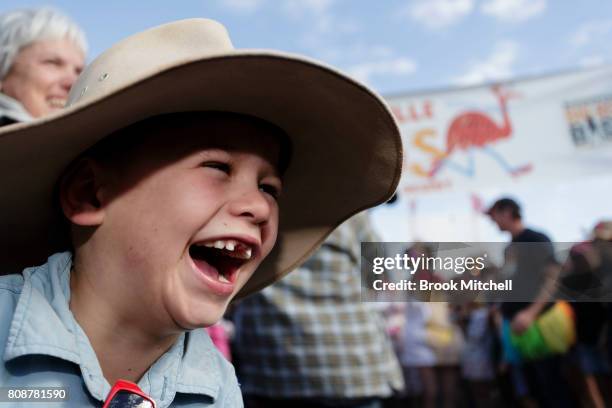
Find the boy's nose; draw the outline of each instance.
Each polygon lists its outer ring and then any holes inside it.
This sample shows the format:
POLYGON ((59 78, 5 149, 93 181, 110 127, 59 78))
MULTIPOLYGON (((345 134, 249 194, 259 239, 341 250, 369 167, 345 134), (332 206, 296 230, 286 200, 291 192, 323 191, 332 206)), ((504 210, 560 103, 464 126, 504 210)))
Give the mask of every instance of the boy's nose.
POLYGON ((240 195, 231 201, 230 208, 231 213, 236 216, 248 218, 251 223, 259 225, 264 224, 269 220, 272 210, 271 205, 264 193, 257 189, 252 191, 240 194, 240 195))

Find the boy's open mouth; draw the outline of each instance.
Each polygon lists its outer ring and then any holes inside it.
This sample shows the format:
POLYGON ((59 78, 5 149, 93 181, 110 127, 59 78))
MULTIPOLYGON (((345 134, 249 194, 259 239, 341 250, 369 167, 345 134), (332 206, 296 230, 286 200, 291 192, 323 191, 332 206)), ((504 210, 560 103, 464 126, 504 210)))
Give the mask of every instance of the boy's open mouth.
POLYGON ((202 268, 207 276, 221 283, 228 284, 234 283, 236 279, 238 269, 252 257, 253 249, 247 244, 234 240, 215 240, 196 243, 191 245, 189 249, 190 256, 196 264, 202 261, 213 268, 202 268))

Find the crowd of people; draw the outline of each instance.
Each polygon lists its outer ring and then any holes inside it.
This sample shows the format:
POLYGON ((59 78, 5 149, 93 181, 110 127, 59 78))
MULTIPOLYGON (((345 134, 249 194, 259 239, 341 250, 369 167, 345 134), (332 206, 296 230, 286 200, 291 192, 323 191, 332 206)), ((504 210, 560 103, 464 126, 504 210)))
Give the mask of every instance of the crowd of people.
MULTIPOLYGON (((117 211, 109 198, 93 189, 108 163, 124 163, 127 158, 117 154, 119 135, 159 133, 150 153, 159 160, 152 175, 165 165, 161 152, 183 157, 162 141, 163 132, 178 125, 185 132, 225 128, 282 137, 286 135, 271 124, 221 114, 203 121, 193 116, 165 117, 139 122, 134 112, 133 122, 112 131, 111 141, 88 150, 81 145, 73 152, 86 155, 63 176, 59 198, 65 216, 73 226, 69 251, 55 256, 38 274, 48 281, 22 280, 0 281, 0 288, 13 297, 39 284, 43 300, 32 307, 42 316, 29 317, 33 326, 39 318, 70 329, 57 331, 52 340, 78 345, 79 355, 65 345, 47 344, 50 325, 38 335, 15 329, 19 317, 7 316, 0 337, 7 344, 0 384, 21 384, 14 378, 31 379, 36 368, 30 363, 21 366, 18 359, 42 353, 63 361, 67 384, 85 383, 89 393, 80 399, 91 402, 104 400, 112 379, 140 380, 147 373, 147 393, 164 404, 190 404, 201 396, 208 401, 223 397, 228 406, 239 406, 238 385, 226 360, 233 361, 246 408, 293 406, 374 408, 391 407, 603 407, 612 405, 612 307, 612 221, 598 222, 588 240, 573 246, 564 260, 559 258, 549 237, 524 225, 520 205, 510 197, 497 200, 485 214, 510 237, 503 266, 521 297, 502 301, 480 298, 456 304, 443 296, 389 304, 363 301, 360 267, 361 242, 380 242, 366 212, 354 212, 388 199, 389 185, 362 174, 355 183, 373 186, 360 202, 345 203, 350 186, 331 195, 338 183, 329 182, 317 201, 308 196, 294 198, 294 218, 282 244, 284 252, 272 252, 277 225, 271 220, 286 159, 299 160, 302 153, 267 139, 265 145, 279 157, 273 157, 241 139, 253 155, 244 154, 244 167, 234 166, 248 182, 250 171, 267 175, 256 187, 265 199, 251 195, 249 201, 237 196, 223 225, 245 219, 262 230, 265 248, 247 249, 240 239, 212 240, 187 251, 199 266, 212 258, 219 269, 231 269, 236 260, 258 257, 250 272, 271 252, 271 273, 239 282, 247 289, 231 291, 231 295, 251 295, 233 302, 223 285, 232 281, 231 273, 211 286, 216 292, 200 301, 182 282, 158 276, 150 286, 143 285, 149 274, 127 261, 143 262, 154 271, 157 267, 145 252, 168 247, 168 242, 152 241, 158 220, 173 222, 173 207, 164 207, 149 219, 139 213, 158 191, 141 185, 129 200, 120 200, 133 186, 124 185, 113 190, 125 210, 117 211), (104 333, 104 327, 127 328, 130 334, 152 309, 169 318, 146 323, 134 343, 121 335, 104 333), (127 284, 120 290, 100 273, 99 255, 124 254, 114 265, 116 280, 127 284), (193 359, 205 358, 213 343, 225 359, 213 359, 215 370, 193 359), (135 307, 129 291, 143 289, 151 298, 135 307), (232 262, 218 261, 221 256, 209 254, 216 249, 234 253, 232 262), (130 223, 151 233, 138 235, 138 229, 111 230, 130 223), (110 313, 104 323, 94 316, 97 307, 110 313), (326 208, 306 208, 306 201, 327 203, 326 208), (135 278, 119 278, 128 263, 135 278), (180 367, 173 364, 188 355, 191 362, 180 367), (123 344, 123 352, 116 356, 114 341, 123 344), (165 370, 176 371, 178 377, 169 381, 165 370), (185 334, 186 328, 197 329, 198 335, 185 334), (71 251, 80 259, 72 265, 71 251), (318 250, 312 251, 332 229, 318 250), (228 306, 223 321, 216 323, 228 306), (180 376, 203 376, 192 380, 180 376), (143 312, 137 319, 132 310, 143 312), (46 344, 41 349, 33 340, 46 344)), ((58 114, 62 110, 85 63, 87 44, 82 29, 62 14, 48 8, 13 11, 0 16, 0 127, 58 114)), ((216 180, 234 171, 219 157, 206 164, 216 180)), ((443 282, 445 277, 423 267, 413 279, 443 282)), ((417 243, 406 250, 413 255, 432 254, 433 249, 417 243)), ((396 157, 384 159, 377 174, 392 173, 396 157)), ((339 93, 348 86, 333 76, 323 78, 304 71, 318 80, 336 81, 339 93)), ((386 148, 395 142, 392 136, 368 146, 386 148)), ((199 35, 182 26, 168 36, 199 35)), ((119 149, 139 157, 135 142, 119 149)), ((102 83, 110 74, 95 71, 95 83, 102 83)), ((6 313, 22 300, 10 297, 6 313)), ((294 139, 291 146, 306 149, 308 144, 294 139)), ((158 175, 155 188, 170 185, 158 175)), ((232 148, 217 140, 215 145, 232 152, 232 148)), ((135 88, 148 79, 148 74, 133 83, 135 88)), ((147 178, 129 167, 130 176, 147 178)), ((84 86, 79 96, 96 91, 84 86)), ((217 29, 204 22, 206 34, 217 29)), ((371 138, 364 129, 361 145, 371 138)), ((142 107, 158 114, 159 107, 142 107)), ((324 157, 327 148, 317 150, 324 157)))
MULTIPOLYGON (((248 406, 363 406, 398 407, 486 407, 490 406, 525 407, 604 407, 610 405, 612 325, 612 311, 608 305, 612 272, 612 221, 602 221, 595 226, 589 239, 571 247, 566 259, 557 259, 552 243, 545 234, 528 228, 523 224, 520 205, 509 197, 494 202, 486 214, 503 231, 509 232, 512 238, 505 252, 504 267, 513 269, 511 277, 522 290, 520 296, 509 301, 489 300, 483 296, 459 303, 448 301, 444 294, 429 293, 427 299, 380 304, 361 302, 358 264, 349 262, 358 255, 349 248, 359 242, 372 242, 376 236, 363 236, 372 226, 364 227, 365 213, 348 222, 303 266, 301 272, 273 285, 258 295, 236 304, 229 316, 234 324, 234 346, 238 355, 236 362, 239 378, 243 379, 248 406), (375 322, 380 316, 396 357, 390 357, 378 326, 367 328, 363 322, 375 322), (360 220, 363 225, 351 234, 341 232, 360 220), (402 369, 403 386, 398 382, 393 358, 402 369), (328 405, 312 402, 321 396, 328 405), (362 387, 355 388, 353 383, 357 378, 362 387)), ((434 270, 419 269, 412 279, 444 282, 445 278, 434 270)), ((432 255, 432 248, 416 243, 406 251, 411 255, 432 255)))

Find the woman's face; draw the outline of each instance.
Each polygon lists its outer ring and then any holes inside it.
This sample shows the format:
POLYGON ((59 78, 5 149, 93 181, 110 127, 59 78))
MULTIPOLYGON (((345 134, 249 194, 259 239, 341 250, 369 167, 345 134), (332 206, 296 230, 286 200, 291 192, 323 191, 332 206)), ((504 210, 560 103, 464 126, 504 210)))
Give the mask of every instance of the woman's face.
POLYGON ((1 92, 19 101, 28 112, 35 118, 44 116, 64 107, 70 90, 83 68, 85 56, 83 52, 75 43, 68 39, 50 39, 37 41, 21 49, 17 55, 8 73, 0 82, 1 92))

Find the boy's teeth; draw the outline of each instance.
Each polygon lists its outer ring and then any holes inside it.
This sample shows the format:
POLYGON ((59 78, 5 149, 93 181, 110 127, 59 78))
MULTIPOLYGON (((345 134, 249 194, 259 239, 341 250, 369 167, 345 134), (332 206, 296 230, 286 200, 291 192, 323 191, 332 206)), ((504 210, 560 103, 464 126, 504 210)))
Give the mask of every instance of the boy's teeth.
POLYGON ((250 259, 252 255, 252 249, 245 245, 233 240, 219 240, 212 242, 207 242, 197 245, 202 245, 206 247, 229 251, 234 253, 234 257, 242 259, 250 259))
POLYGON ((219 275, 218 280, 223 283, 231 283, 230 281, 226 279, 224 275, 220 274, 219 275))
POLYGON ((236 241, 230 240, 216 240, 218 241, 211 242, 207 242, 203 244, 204 246, 219 249, 224 249, 230 251, 234 251, 234 250, 238 244, 236 241))
POLYGON ((231 256, 238 259, 248 260, 251 258, 252 250, 251 248, 246 248, 242 247, 244 248, 236 249, 238 250, 229 256, 231 256))

